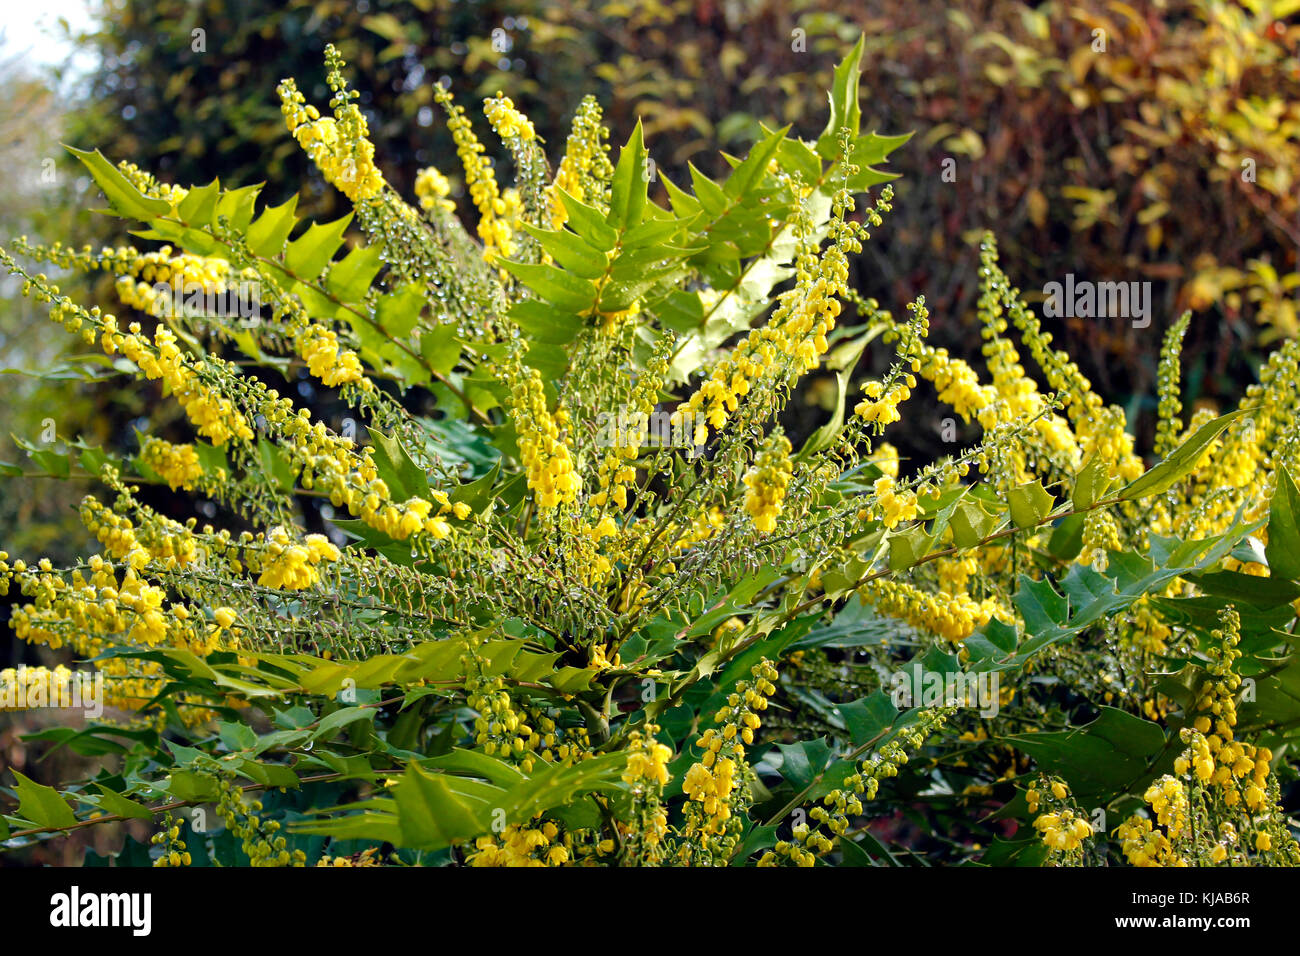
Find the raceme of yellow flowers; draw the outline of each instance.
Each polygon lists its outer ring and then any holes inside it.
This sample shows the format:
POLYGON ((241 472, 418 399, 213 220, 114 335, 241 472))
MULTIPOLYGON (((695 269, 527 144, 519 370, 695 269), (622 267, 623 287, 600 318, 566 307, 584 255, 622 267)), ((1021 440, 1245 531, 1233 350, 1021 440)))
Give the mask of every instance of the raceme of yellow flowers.
POLYGON ((1240 616, 1230 606, 1220 613, 1220 627, 1211 634, 1217 643, 1209 649, 1211 663, 1198 690, 1193 721, 1179 733, 1187 748, 1175 761, 1174 772, 1154 781, 1142 796, 1156 818, 1132 816, 1117 830, 1128 862, 1140 866, 1195 866, 1226 863, 1239 865, 1248 859, 1259 864, 1294 865, 1300 862, 1300 847, 1286 825, 1277 780, 1271 770, 1272 750, 1233 738, 1237 724, 1236 697, 1242 681, 1233 664, 1240 659, 1240 616))
MULTIPOLYGON (((324 178, 353 203, 355 218, 299 228, 291 203, 258 209, 258 190, 168 186, 141 169, 81 154, 116 209, 160 248, 11 245, 16 254, 63 271, 111 273, 125 316, 85 307, 5 249, 0 259, 52 318, 184 415, 159 417, 134 454, 81 454, 65 473, 101 482, 80 513, 100 552, 65 570, 0 554, 0 589, 22 595, 10 622, 20 640, 95 662, 117 719, 168 727, 199 748, 239 746, 229 725, 255 694, 310 711, 311 721, 239 753, 265 776, 305 764, 368 775, 382 793, 359 818, 337 808, 282 828, 273 797, 251 802, 220 748, 188 763, 253 865, 372 865, 397 857, 481 866, 823 864, 842 858, 901 776, 973 775, 935 793, 1009 795, 1032 766, 1014 738, 1066 716, 1042 687, 1063 686, 1180 733, 1187 750, 1168 776, 1143 782, 1144 811, 1118 827, 1115 859, 1136 863, 1296 862, 1266 744, 1235 738, 1239 621, 1226 611, 1213 649, 1164 616, 1162 601, 1199 595, 1195 581, 1171 574, 1082 633, 1018 661, 986 722, 953 701, 908 705, 860 740, 852 736, 911 653, 967 666, 1007 633, 1020 646, 1042 622, 1022 612, 1024 589, 1066 580, 1069 602, 1178 541, 1212 539, 1252 522, 1257 540, 1283 470, 1296 468, 1300 346, 1288 340, 1265 363, 1234 417, 1160 493, 1133 500, 1117 493, 1148 471, 1122 408, 1104 403, 1001 270, 991 236, 981 246, 981 369, 929 343, 930 315, 920 298, 898 319, 849 287, 850 262, 893 206, 883 164, 893 139, 858 133, 859 112, 839 89, 835 125, 813 144, 768 129, 726 178, 652 188, 640 126, 614 161, 596 99, 583 99, 554 168, 532 122, 505 96, 487 97, 482 112, 518 176, 505 188, 465 109, 437 87, 461 170, 420 169, 409 204, 382 175, 367 123, 333 46, 326 55, 331 115, 322 115, 288 78, 277 89, 288 130, 324 178), (907 461, 886 437, 903 437, 905 404, 926 389, 980 436, 932 462, 907 461), (403 701, 386 750, 330 751, 329 716, 360 705, 345 689, 403 701), (776 422, 797 388, 825 370, 843 372, 837 413, 798 447, 776 422), (168 309, 158 282, 177 282, 219 295, 254 280, 266 311, 255 318, 168 309), (1147 678, 1164 654, 1210 661, 1187 725, 1147 678), (825 741, 837 778, 799 787, 791 741, 825 741), (150 497, 149 484, 219 505, 204 523, 150 497), (370 850, 306 854, 298 839, 307 832, 371 842, 370 850), (858 644, 813 639, 844 613, 873 637, 858 644), (348 414, 340 428, 313 414, 308 379, 348 414), (849 391, 851 371, 869 345, 889 368, 849 391), (390 819, 427 808, 439 826, 390 819), (1078 539, 1062 558, 1062 527, 1078 539)), ((1049 864, 1095 862, 1107 852, 1064 776, 1039 776, 1027 794, 1034 843, 1049 864)), ((1159 369, 1157 454, 1169 455, 1215 417, 1209 409, 1183 416, 1178 362, 1186 318, 1166 335, 1159 369)), ((153 843, 159 866, 190 863, 169 816, 153 843)), ((58 668, 0 675, 0 686, 68 680, 58 668)), ((1259 576, 1268 570, 1240 549, 1223 567, 1259 576)), ((369 706, 372 727, 392 715, 369 706)))
POLYGON ((322 117, 316 108, 305 104, 305 99, 292 80, 286 80, 279 89, 283 113, 291 133, 320 169, 327 180, 354 202, 371 199, 381 191, 386 182, 374 163, 374 146, 368 139, 368 126, 363 114, 353 101, 360 95, 354 91, 345 91, 339 78, 342 62, 332 47, 327 52, 328 79, 335 96, 331 104, 336 117, 322 117))

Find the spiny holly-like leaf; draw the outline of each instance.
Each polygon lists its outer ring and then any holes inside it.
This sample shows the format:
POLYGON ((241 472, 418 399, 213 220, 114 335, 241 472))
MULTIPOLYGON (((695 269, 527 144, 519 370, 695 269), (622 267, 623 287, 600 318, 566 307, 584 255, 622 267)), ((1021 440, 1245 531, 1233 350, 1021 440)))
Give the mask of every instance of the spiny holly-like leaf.
MULTIPOLYGON (((1098 801, 1108 802, 1116 796, 1142 789, 1149 780, 1166 771, 1158 759, 1166 749, 1166 735, 1159 725, 1121 710, 1103 706, 1100 715, 1091 723, 1076 729, 1009 736, 1002 739, 1035 759, 1044 772, 1061 776, 1068 781, 1072 793, 1088 807, 1098 801)), ((1172 762, 1172 752, 1167 762, 1172 762)))
POLYGON ((597 288, 592 282, 552 265, 502 260, 501 266, 521 281, 540 298, 564 311, 581 314, 592 309, 597 299, 597 288))
POLYGON ((1075 484, 1071 496, 1072 507, 1077 511, 1083 511, 1089 509, 1106 493, 1111 481, 1106 464, 1100 456, 1094 453, 1080 471, 1075 480, 1075 484))
POLYGON ((341 301, 347 303, 358 303, 362 301, 382 266, 382 260, 378 249, 370 246, 359 246, 349 251, 346 256, 331 268, 326 283, 327 289, 341 301))
POLYGON ((428 478, 424 471, 413 461, 400 442, 376 429, 371 429, 370 434, 373 444, 373 455, 379 477, 386 483, 396 500, 404 500, 414 497, 425 497, 429 491, 428 478))
POLYGON ((830 446, 843 426, 845 416, 846 396, 850 375, 840 371, 837 375, 837 400, 835 410, 830 420, 811 435, 801 450, 799 456, 801 458, 820 451, 830 446))
POLYGON ((267 258, 278 257, 283 250, 285 242, 292 231, 297 221, 294 214, 298 198, 296 194, 279 206, 266 208, 258 218, 249 225, 246 238, 250 250, 253 254, 267 258))
POLYGON ((933 535, 926 532, 922 524, 910 526, 905 532, 890 535, 888 539, 889 552, 888 563, 891 570, 900 571, 915 565, 932 549, 935 539, 933 535))
POLYGON ((560 808, 589 793, 621 790, 620 777, 628 756, 623 752, 606 754, 571 766, 545 764, 528 776, 489 756, 463 752, 410 764, 385 796, 320 812, 325 819, 289 825, 295 833, 327 835, 339 839, 381 840, 412 849, 437 850, 493 831, 498 822, 521 824, 553 808, 560 808), (440 766, 454 772, 438 772, 440 766))
POLYGON ((628 230, 640 223, 646 206, 649 180, 646 171, 646 161, 648 154, 644 144, 643 128, 639 119, 626 145, 622 149, 612 182, 610 208, 606 220, 609 226, 619 230, 628 230))
POLYGON ((848 55, 834 69, 832 89, 829 95, 830 105, 830 116, 826 127, 817 142, 817 152, 826 160, 834 159, 839 150, 840 129, 847 128, 851 137, 857 137, 861 115, 859 100, 860 72, 865 39, 863 34, 848 55))
POLYGON ((560 187, 558 192, 567 214, 567 224, 578 235, 595 248, 605 252, 613 250, 619 241, 619 232, 606 223, 604 213, 592 206, 586 204, 560 187))
POLYGON ((221 192, 216 208, 216 217, 226 219, 230 227, 239 233, 243 233, 251 222, 255 209, 256 200, 262 188, 261 183, 221 192))
POLYGON ((412 764, 392 791, 400 830, 400 845, 414 848, 435 849, 477 836, 488 828, 487 819, 490 815, 490 802, 496 788, 425 771, 417 764, 412 764))
POLYGON ((1012 519, 1016 526, 1022 530, 1032 529, 1044 521, 1051 512, 1055 504, 1053 496, 1043 488, 1041 481, 1036 480, 1012 489, 1008 494, 1008 502, 1012 519))
POLYGON ((789 125, 766 134, 751 149, 745 160, 736 167, 726 181, 723 188, 728 196, 738 197, 743 195, 759 182, 765 174, 770 161, 780 148, 782 141, 790 129, 789 125))
POLYGON ((352 212, 338 219, 324 224, 312 223, 302 236, 290 243, 286 252, 286 268, 299 280, 311 282, 317 279, 343 243, 343 235, 353 217, 352 212))
POLYGON ((575 233, 566 229, 556 230, 546 230, 523 222, 523 228, 536 239, 544 251, 560 266, 582 279, 597 280, 606 273, 610 261, 608 252, 597 248, 575 233))
POLYGON ((191 226, 201 227, 210 225, 214 218, 220 196, 219 181, 215 179, 205 186, 191 188, 177 207, 177 217, 191 226))
POLYGON ((1277 469, 1276 478, 1276 487, 1271 501, 1268 525, 1268 541, 1265 552, 1271 576, 1300 582, 1300 494, 1285 467, 1277 469))
POLYGON ((977 546, 982 540, 995 531, 1003 519, 989 512, 983 502, 979 499, 968 495, 963 497, 955 506, 949 518, 949 526, 952 530, 954 543, 960 548, 969 548, 977 546))
POLYGON ((59 793, 53 788, 34 782, 16 770, 11 771, 17 780, 16 792, 19 800, 18 815, 42 827, 51 829, 71 826, 76 823, 76 818, 71 808, 59 793))
POLYGON ((114 166, 97 150, 85 151, 70 147, 65 147, 85 165, 105 195, 114 211, 125 217, 149 222, 170 212, 170 204, 164 200, 146 197, 114 166))
POLYGON ((1125 500, 1132 500, 1162 493, 1195 470, 1202 458, 1209 450, 1212 443, 1231 423, 1244 415, 1253 413, 1253 409, 1238 409, 1204 424, 1178 448, 1165 459, 1120 491, 1120 497, 1125 500))
POLYGON ((397 339, 405 339, 418 324, 420 315, 425 305, 424 293, 418 285, 410 284, 380 297, 376 305, 375 319, 387 335, 397 339))
POLYGON ((1150 556, 1127 552, 1113 552, 1105 573, 1076 563, 1056 585, 1049 579, 1035 580, 1023 574, 1013 601, 1024 622, 1024 639, 1013 644, 1004 624, 993 620, 967 641, 973 669, 1006 669, 1021 666, 1028 658, 1049 645, 1068 640, 1120 609, 1130 607, 1145 594, 1153 593, 1173 579, 1215 565, 1228 554, 1243 535, 1260 526, 1262 522, 1243 528, 1238 526, 1223 535, 1190 543, 1154 537, 1150 556))

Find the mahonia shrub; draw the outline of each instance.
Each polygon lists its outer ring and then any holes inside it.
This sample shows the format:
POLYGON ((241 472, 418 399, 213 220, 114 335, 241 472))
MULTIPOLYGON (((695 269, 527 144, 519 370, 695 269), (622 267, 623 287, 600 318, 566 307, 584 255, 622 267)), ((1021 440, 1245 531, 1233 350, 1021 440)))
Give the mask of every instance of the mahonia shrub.
POLYGON ((278 89, 288 132, 354 210, 341 220, 299 226, 294 203, 260 205, 261 186, 167 186, 142 169, 76 150, 113 208, 151 248, 10 244, 0 257, 51 317, 177 408, 192 434, 185 444, 147 433, 129 457, 68 437, 31 455, 51 475, 101 482, 79 514, 103 548, 70 568, 0 554, 15 635, 81 663, 0 674, 5 709, 50 705, 100 685, 106 712, 35 735, 100 759, 96 775, 50 787, 15 771, 0 836, 10 850, 80 827, 141 818, 158 826, 149 848, 128 840, 118 862, 163 865, 863 865, 913 857, 992 864, 1292 864, 1300 855, 1280 806, 1287 742, 1300 720, 1286 687, 1296 674, 1284 636, 1300 597, 1296 489, 1297 345, 1285 341, 1236 411, 1182 415, 1178 357, 1187 317, 1171 326, 1161 355, 1157 463, 1148 470, 1119 407, 1106 405, 1021 299, 984 239, 979 305, 985 372, 930 345, 923 298, 898 317, 847 285, 848 265, 891 209, 886 158, 907 139, 859 132, 859 44, 836 69, 825 133, 811 143, 770 128, 721 182, 697 172, 657 203, 640 126, 614 157, 596 100, 583 100, 555 167, 530 121, 499 95, 482 112, 515 161, 515 186, 503 187, 465 110, 437 89, 463 169, 420 171, 412 198, 389 187, 337 51, 325 54, 332 99, 323 110, 286 79, 278 89), (904 464, 885 438, 918 388, 929 388, 982 436, 936 462, 904 464), (796 443, 778 423, 802 376, 821 367, 838 372, 838 402, 830 421, 796 443), (31 262, 112 274, 125 316, 75 302, 31 262), (852 371, 868 346, 892 351, 888 373, 849 396, 852 371), (274 386, 279 374, 303 399, 326 391, 347 416, 327 423, 274 386), (457 183, 472 206, 472 229, 459 218, 457 183), (903 832, 901 811, 930 830, 903 832))

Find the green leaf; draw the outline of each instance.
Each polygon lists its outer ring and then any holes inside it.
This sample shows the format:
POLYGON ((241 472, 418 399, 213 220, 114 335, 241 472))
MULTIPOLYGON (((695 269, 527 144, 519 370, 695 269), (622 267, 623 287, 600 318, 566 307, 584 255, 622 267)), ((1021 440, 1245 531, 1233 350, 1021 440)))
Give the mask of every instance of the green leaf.
POLYGON ((286 268, 299 281, 312 282, 318 278, 343 243, 343 234, 354 216, 349 213, 339 219, 325 224, 312 223, 303 235, 289 244, 286 254, 286 268))
POLYGON ((521 281, 542 299, 566 311, 581 314, 593 308, 597 298, 596 286, 590 281, 551 265, 519 262, 504 259, 499 265, 521 281))
POLYGON ((85 165, 105 195, 113 209, 124 217, 137 219, 147 222, 170 213, 170 204, 164 200, 146 197, 114 166, 97 150, 86 151, 65 147, 85 165))
POLYGON ((459 361, 462 349, 462 343, 449 328, 441 327, 435 330, 423 330, 420 339, 420 353, 431 371, 442 376, 450 374, 459 361))
POLYGON ((141 819, 152 819, 152 813, 148 808, 137 802, 123 796, 101 784, 95 784, 101 793, 98 802, 100 808, 110 814, 128 818, 141 819))
POLYGON ((787 125, 766 135, 752 147, 745 160, 733 170, 723 187, 727 195, 734 197, 742 196, 763 179, 770 161, 777 153, 791 126, 787 125))
POLYGON ((279 764, 262 763, 252 758, 246 758, 238 761, 236 768, 237 772, 255 782, 271 788, 298 789, 300 785, 300 781, 297 775, 289 767, 279 764))
POLYGON ((900 716, 900 712, 886 692, 882 688, 866 697, 840 705, 836 709, 843 720, 851 742, 856 748, 879 739, 883 733, 892 727, 900 716))
POLYGON ((250 224, 246 237, 251 253, 266 258, 275 258, 281 254, 286 240, 296 222, 294 213, 298 199, 296 194, 279 206, 266 208, 260 216, 250 224))
POLYGON ((1094 453, 1085 464, 1076 478, 1071 497, 1072 506, 1077 512, 1089 509, 1104 495, 1110 484, 1108 469, 1103 459, 1094 453))
POLYGON ((639 119, 628 141, 621 151, 612 181, 610 209, 605 221, 616 230, 627 230, 640 224, 647 200, 648 188, 648 178, 646 174, 646 159, 648 154, 644 144, 644 137, 642 125, 639 119))
POLYGON ((417 284, 412 283, 381 297, 376 305, 376 321, 388 336, 395 339, 404 339, 410 334, 417 324, 425 303, 424 293, 417 284))
POLYGON ((595 248, 607 252, 613 250, 618 243, 619 233, 606 223, 604 214, 597 209, 584 203, 563 189, 559 189, 559 194, 567 214, 567 224, 577 234, 595 248))
POLYGON ((349 303, 358 303, 362 301, 382 266, 382 261, 378 247, 362 246, 350 250, 345 257, 332 266, 326 280, 326 288, 341 301, 349 303))
POLYGON ((500 804, 509 822, 522 823, 549 809, 563 805, 586 793, 619 791, 622 785, 620 778, 627 761, 628 754, 624 751, 604 754, 570 766, 559 764, 546 764, 526 781, 505 792, 500 804))
POLYGON ((508 312, 509 317, 517 323, 527 339, 531 347, 537 344, 559 346, 568 345, 585 326, 584 320, 574 313, 560 309, 546 302, 534 299, 525 299, 514 304, 508 312))
POLYGON ((1300 494, 1285 467, 1279 467, 1276 473, 1276 487, 1271 500, 1268 524, 1268 541, 1265 551, 1271 575, 1291 581, 1300 581, 1300 494))
POLYGON ((276 487, 283 492, 291 491, 294 487, 295 477, 293 466, 283 452, 265 437, 258 437, 258 452, 264 474, 274 479, 276 487))
POLYGON ((222 192, 216 207, 216 218, 224 217, 236 232, 243 234, 252 220, 256 200, 262 188, 261 183, 222 192))
POLYGON ((209 775, 187 770, 174 770, 167 779, 166 790, 178 799, 186 801, 203 801, 215 799, 219 793, 215 779, 209 775))
POLYGON ((33 462, 46 472, 58 478, 67 478, 70 474, 71 461, 68 455, 52 449, 39 449, 31 452, 31 458, 33 462))
POLYGON ((610 266, 608 253, 593 246, 575 233, 567 230, 545 230, 523 222, 523 228, 538 241, 542 248, 557 264, 581 278, 591 280, 600 279, 610 266))
POLYGON ((910 133, 893 136, 884 136, 873 133, 857 138, 852 147, 849 162, 859 167, 859 171, 848 178, 847 187, 851 192, 862 192, 877 184, 899 178, 898 174, 889 173, 872 168, 874 164, 883 161, 887 154, 912 138, 910 133))
POLYGON ((249 750, 256 746, 258 738, 256 732, 250 727, 241 723, 223 721, 218 724, 218 734, 224 745, 232 752, 249 750))
POLYGON ((459 748, 454 748, 449 753, 421 761, 421 765, 430 769, 462 774, 478 777, 504 789, 520 784, 527 778, 526 774, 514 766, 502 760, 477 751, 459 748))
MULTIPOLYGON (((1265 577, 1233 571, 1215 571, 1197 575, 1188 575, 1187 579, 1195 583, 1198 589, 1206 595, 1221 597, 1233 602, 1243 602, 1265 609, 1287 605, 1300 597, 1300 585, 1284 577, 1265 577)), ((1273 538, 1270 532, 1270 545, 1273 538)))
POLYGON ((814 149, 800 139, 786 138, 778 143, 777 158, 782 168, 789 172, 798 173, 808 185, 816 183, 822 178, 822 160, 814 149))
POLYGON ((403 845, 411 847, 439 848, 460 840, 470 839, 487 829, 486 819, 489 809, 482 800, 475 801, 455 791, 446 775, 425 772, 418 764, 411 764, 393 791, 403 845))
POLYGON ((737 849, 732 859, 731 866, 744 866, 749 859, 756 853, 772 848, 778 840, 777 826, 759 826, 751 826, 744 840, 737 849))
POLYGON ((838 372, 837 377, 837 401, 835 410, 830 420, 811 435, 799 453, 800 457, 818 452, 830 446, 842 428, 845 416, 846 392, 851 376, 845 372, 838 372))
POLYGON ((927 533, 922 523, 910 527, 904 532, 890 535, 887 540, 889 548, 888 565, 892 571, 901 571, 916 565, 931 549, 934 542, 934 535, 927 533))
POLYGON ((894 618, 878 615, 859 598, 849 601, 830 624, 818 627, 790 645, 791 650, 819 648, 852 648, 879 645, 885 643, 906 643, 917 638, 916 632, 908 625, 894 618))
POLYGON ((908 142, 912 138, 913 133, 906 133, 892 136, 873 133, 858 137, 854 145, 851 161, 856 164, 869 165, 885 161, 888 155, 908 142))
POLYGON ((716 217, 723 213, 730 204, 730 200, 724 189, 704 174, 692 163, 688 163, 688 169, 691 177, 695 195, 709 216, 716 217))
POLYGON ((986 667, 1002 670, 1018 667, 1043 648, 1069 639, 1122 608, 1131 607, 1138 599, 1161 588, 1172 579, 1216 565, 1250 529, 1235 526, 1227 534, 1203 540, 1186 542, 1151 535, 1150 553, 1113 552, 1106 572, 1097 572, 1089 566, 1073 564, 1060 584, 1063 594, 1058 592, 1049 580, 1035 580, 1022 574, 1013 601, 1025 624, 1025 640, 1018 647, 1006 641, 1004 632, 989 633, 997 622, 992 622, 965 643, 972 653, 972 662, 983 661, 986 667))
POLYGON ((77 821, 71 808, 55 789, 34 782, 16 770, 11 770, 17 780, 16 792, 19 800, 18 815, 42 828, 55 829, 74 825, 77 821))
POLYGON ((317 728, 312 735, 312 740, 322 740, 342 728, 362 720, 373 722, 376 711, 373 707, 354 706, 339 709, 321 719, 317 728))
POLYGON ((1073 561, 1082 549, 1083 542, 1082 533, 1085 521, 1085 514, 1073 514, 1062 519, 1055 524, 1048 543, 1048 552, 1062 561, 1073 561))
POLYGON ((1001 518, 988 512, 980 499, 965 495, 955 506, 949 518, 949 523, 956 546, 963 549, 977 546, 981 541, 994 531, 1001 522, 1001 518))
MULTIPOLYGON (((1255 700, 1241 702, 1238 711, 1238 726, 1243 735, 1259 732, 1275 733, 1290 731, 1300 726, 1300 658, 1293 654, 1284 664, 1256 677, 1255 700)), ((1294 738, 1294 733, 1287 733, 1288 737, 1294 738)))
POLYGON ((780 770, 782 777, 799 791, 810 786, 818 774, 825 769, 831 758, 831 748, 825 737, 807 741, 802 741, 792 744, 777 744, 776 746, 783 758, 780 770))
POLYGON ((429 488, 427 475, 411 458, 400 443, 376 429, 371 428, 370 435, 374 448, 373 456, 379 476, 388 486, 393 498, 399 502, 410 498, 427 496, 429 488))
POLYGON ((1165 734, 1159 725, 1115 708, 1102 706, 1098 718, 1083 727, 1064 731, 1044 732, 1009 736, 1001 739, 1035 759, 1043 772, 1061 776, 1066 780, 1073 794, 1085 807, 1110 800, 1139 788, 1163 771, 1158 759, 1166 747, 1165 734))
POLYGON ((670 217, 658 219, 651 218, 630 229, 622 236, 621 245, 625 248, 641 248, 657 245, 677 236, 684 228, 684 221, 677 218, 670 217))
POLYGON ((1253 409, 1239 409, 1204 424, 1177 449, 1143 475, 1121 490, 1119 497, 1124 500, 1131 500, 1162 493, 1195 470, 1215 439, 1235 420, 1253 411, 1253 409))
POLYGON ((1055 504, 1053 496, 1043 488, 1040 479, 1011 489, 1008 495, 1008 502, 1012 519, 1016 526, 1022 530, 1032 529, 1044 521, 1051 512, 1055 504))
MULTIPOLYGON (((203 441, 194 441, 192 445, 200 465, 206 475, 215 477, 221 469, 229 471, 229 465, 224 450, 203 441)), ((82 458, 82 466, 88 468, 84 452, 82 458)))
POLYGON ((471 482, 457 486, 454 490, 450 492, 448 498, 452 503, 463 502, 477 513, 481 513, 495 497, 492 490, 500 475, 500 461, 494 463, 488 472, 471 482))
POLYGON ((703 207, 700 201, 674 184, 670 178, 661 174, 660 178, 669 197, 671 207, 674 213, 686 221, 692 220, 703 213, 703 207))
POLYGON ((216 212, 219 196, 219 180, 215 179, 205 186, 191 188, 177 207, 177 217, 191 226, 201 227, 210 225, 216 212))
POLYGON ((860 66, 864 48, 865 36, 861 35, 853 48, 835 69, 832 89, 829 95, 831 112, 826 128, 817 141, 817 153, 825 159, 832 160, 839 154, 840 128, 847 128, 851 136, 856 138, 859 130, 861 115, 859 101, 860 66))
POLYGON ((995 838, 979 860, 980 865, 991 867, 1041 867, 1049 852, 1047 846, 1036 836, 1018 840, 1008 840, 1001 837, 995 838))

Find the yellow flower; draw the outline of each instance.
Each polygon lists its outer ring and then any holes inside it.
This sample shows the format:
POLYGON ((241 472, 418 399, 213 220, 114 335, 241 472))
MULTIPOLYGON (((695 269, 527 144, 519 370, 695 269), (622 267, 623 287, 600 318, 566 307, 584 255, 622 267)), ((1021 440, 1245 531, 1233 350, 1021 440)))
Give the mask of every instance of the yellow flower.
POLYGON ((373 199, 388 186, 374 162, 374 145, 368 139, 368 125, 362 112, 345 92, 341 73, 342 61, 332 44, 326 50, 329 83, 335 92, 335 118, 321 118, 315 108, 305 105, 305 99, 292 79, 283 81, 278 88, 282 110, 287 127, 328 181, 354 202, 373 199))
POLYGON ((141 458, 144 463, 164 480, 174 490, 180 488, 192 490, 204 475, 195 449, 190 445, 176 445, 161 439, 150 437, 145 441, 141 451, 141 458))
POLYGON ((311 587, 319 580, 318 565, 323 561, 337 561, 341 556, 339 550, 322 535, 308 535, 302 544, 295 543, 285 528, 276 526, 267 533, 263 553, 250 555, 250 564, 260 562, 262 568, 257 583, 267 587, 280 589, 299 590, 311 587))
POLYGON ((369 380, 365 379, 360 361, 356 353, 351 350, 340 350, 336 333, 319 325, 312 325, 298 337, 298 352, 307 363, 310 374, 332 388, 352 382, 363 382, 365 386, 370 386, 369 380))
POLYGON ((525 468, 529 487, 533 490, 541 507, 550 508, 576 501, 581 485, 575 472, 569 448, 561 437, 562 411, 552 416, 547 408, 540 372, 534 368, 516 368, 512 394, 514 402, 512 410, 518 436, 518 444, 525 468))
POLYGON ((632 785, 644 780, 661 787, 666 785, 669 779, 668 762, 672 755, 671 749, 665 745, 645 737, 638 731, 634 731, 630 739, 628 765, 621 779, 632 785))
POLYGON ((782 503, 792 477, 792 464, 789 457, 791 445, 784 435, 778 434, 756 458, 753 466, 742 480, 748 490, 745 499, 745 507, 758 531, 768 533, 775 529, 777 520, 782 510, 782 503))
POLYGON ((901 522, 914 519, 919 513, 916 495, 908 490, 898 494, 894 491, 895 483, 894 478, 883 476, 874 482, 873 489, 876 495, 877 506, 882 512, 882 521, 887 528, 894 528, 901 522))
POLYGON ((430 166, 420 170, 417 174, 414 186, 416 195, 422 208, 427 211, 437 209, 447 212, 454 212, 455 206, 453 202, 446 198, 450 193, 451 187, 446 177, 434 167, 430 166))
POLYGON ((496 97, 484 100, 484 113, 500 138, 504 140, 516 137, 525 142, 532 141, 535 137, 534 127, 530 120, 515 108, 511 99, 499 92, 496 97))

